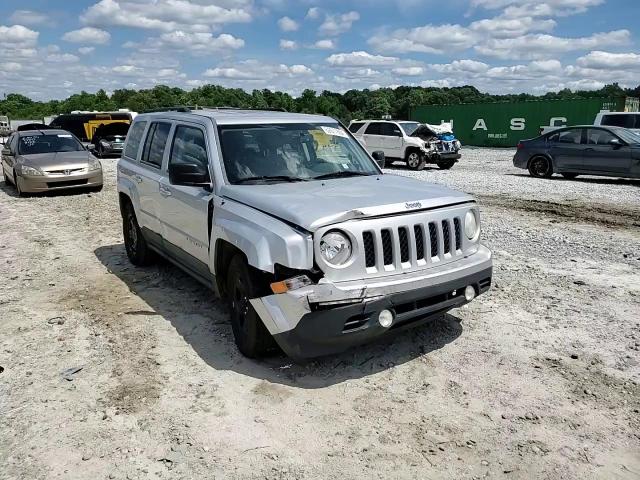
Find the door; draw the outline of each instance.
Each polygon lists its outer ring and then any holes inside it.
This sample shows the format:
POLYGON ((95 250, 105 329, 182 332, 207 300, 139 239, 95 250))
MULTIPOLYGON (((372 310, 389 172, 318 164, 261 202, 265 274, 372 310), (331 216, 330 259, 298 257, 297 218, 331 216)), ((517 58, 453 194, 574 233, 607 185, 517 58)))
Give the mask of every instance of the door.
POLYGON ((5 182, 8 175, 15 184, 15 178, 13 178, 13 166, 15 162, 17 153, 17 134, 12 134, 8 139, 4 145, 2 145, 2 154, 1 163, 5 182))
POLYGON ((400 128, 396 123, 383 123, 383 141, 385 156, 397 158, 402 158, 404 154, 403 149, 403 141, 402 132, 400 128))
POLYGON ((149 230, 151 242, 159 243, 161 238, 161 224, 158 216, 160 209, 160 202, 159 189, 166 146, 171 128, 171 123, 165 122, 152 122, 148 129, 139 164, 132 167, 134 173, 133 177, 136 182, 140 200, 140 208, 138 222, 140 226, 149 230))
POLYGON ((560 172, 575 172, 582 171, 584 164, 584 155, 582 142, 583 128, 571 128, 559 132, 549 137, 549 151, 555 162, 556 170, 560 172))
POLYGON ((608 130, 596 128, 589 128, 586 135, 585 166, 585 171, 601 174, 624 175, 630 174, 631 166, 631 150, 629 146, 615 135, 608 130), (618 141, 619 145, 612 145, 611 141, 618 141))
POLYGON ((371 153, 375 151, 380 150, 384 151, 383 139, 382 132, 384 123, 380 122, 371 122, 366 128, 363 137, 367 151, 371 153))
POLYGON ((207 171, 210 179, 211 173, 206 143, 206 132, 203 127, 193 124, 177 124, 170 145, 167 167, 160 184, 162 232, 165 250, 196 273, 206 278, 209 274, 209 251, 210 219, 209 204, 213 194, 203 186, 180 185, 172 183, 168 171, 173 164, 195 164, 207 171))

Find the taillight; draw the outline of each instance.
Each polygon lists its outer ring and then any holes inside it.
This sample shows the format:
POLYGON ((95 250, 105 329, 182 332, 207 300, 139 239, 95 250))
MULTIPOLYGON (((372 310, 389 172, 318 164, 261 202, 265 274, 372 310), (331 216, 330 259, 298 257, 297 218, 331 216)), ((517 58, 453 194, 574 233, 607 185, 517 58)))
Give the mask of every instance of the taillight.
POLYGON ((521 149, 524 148, 524 144, 522 142, 518 142, 517 147, 517 149, 521 149))

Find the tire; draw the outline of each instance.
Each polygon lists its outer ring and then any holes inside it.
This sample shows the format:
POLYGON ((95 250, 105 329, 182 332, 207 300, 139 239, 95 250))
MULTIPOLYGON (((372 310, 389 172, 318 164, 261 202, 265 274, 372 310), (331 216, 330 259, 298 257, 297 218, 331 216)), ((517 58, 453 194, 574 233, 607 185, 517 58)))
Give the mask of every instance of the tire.
POLYGON ((15 170, 13 170, 14 186, 16 190, 18 196, 21 197, 25 195, 22 191, 19 185, 19 178, 16 174, 15 170))
POLYGON ((442 160, 437 162, 438 167, 443 170, 448 170, 452 168, 455 165, 456 161, 454 160, 442 160))
POLYGON ((538 178, 550 178, 553 174, 553 168, 551 163, 549 159, 545 157, 541 156, 537 156, 532 158, 529 162, 528 170, 531 176, 538 178))
POLYGON ((409 150, 405 156, 405 160, 408 167, 413 170, 419 171, 423 169, 425 165, 425 160, 423 155, 419 151, 415 150, 409 150))
POLYGON ((575 179, 578 175, 579 174, 573 173, 562 173, 562 176, 566 179, 571 180, 575 179))
POLYGON ((230 262, 227 272, 226 293, 229 304, 232 328, 236 345, 241 353, 248 358, 259 358, 275 348, 275 342, 248 299, 260 296, 260 292, 245 260, 241 255, 236 255, 230 262))
POLYGON ((123 215, 123 233, 126 252, 129 259, 135 266, 144 266, 153 263, 154 255, 150 249, 145 239, 139 226, 135 215, 135 211, 131 203, 127 203, 124 208, 123 215))

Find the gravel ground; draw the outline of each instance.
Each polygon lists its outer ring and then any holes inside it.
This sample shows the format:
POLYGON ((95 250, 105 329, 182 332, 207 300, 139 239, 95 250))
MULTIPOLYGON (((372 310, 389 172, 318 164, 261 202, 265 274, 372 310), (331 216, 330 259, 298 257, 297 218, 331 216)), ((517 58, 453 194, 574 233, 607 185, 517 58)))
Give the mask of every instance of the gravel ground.
POLYGON ((484 241, 495 251, 494 289, 468 306, 453 311, 442 320, 382 342, 301 366, 279 356, 258 363, 242 357, 235 349, 225 307, 200 286, 167 263, 139 270, 129 264, 124 253, 115 188, 114 160, 105 160, 106 186, 101 193, 16 198, 12 187, 0 183, 0 479, 64 478, 68 479, 221 478, 248 479, 383 478, 640 479, 640 182, 592 178, 537 180, 512 167, 510 150, 466 149, 461 162, 448 171, 429 169, 415 174, 399 166, 387 171, 448 185, 475 194, 482 205, 484 241))

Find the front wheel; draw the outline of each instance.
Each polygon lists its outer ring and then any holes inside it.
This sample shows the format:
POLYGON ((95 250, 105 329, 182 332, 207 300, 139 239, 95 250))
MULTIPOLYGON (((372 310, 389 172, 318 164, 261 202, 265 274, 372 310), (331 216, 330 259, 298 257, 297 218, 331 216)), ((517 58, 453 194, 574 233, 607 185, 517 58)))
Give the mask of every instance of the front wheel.
POLYGON ((553 173, 553 169, 551 163, 549 159, 545 157, 539 156, 540 157, 535 157, 529 162, 529 166, 528 168, 530 175, 539 178, 550 178, 553 173))
POLYGON ((250 358, 260 357, 275 347, 275 342, 249 301, 252 298, 259 297, 260 293, 252 276, 248 264, 241 255, 237 255, 231 260, 227 273, 226 294, 228 298, 231 314, 231 323, 236 345, 242 354, 250 358))
POLYGON ((149 248, 147 243, 138 224, 132 203, 127 203, 123 212, 123 233, 126 252, 129 259, 135 266, 143 266, 152 263, 153 259, 153 253, 149 248))
POLYGON ((447 170, 452 168, 455 163, 456 163, 455 160, 441 160, 437 162, 438 167, 443 170, 447 170))
POLYGON ((406 155, 406 161, 407 165, 410 169, 419 171, 423 169, 425 164, 425 160, 423 155, 418 151, 412 150, 414 151, 409 151, 406 155))

